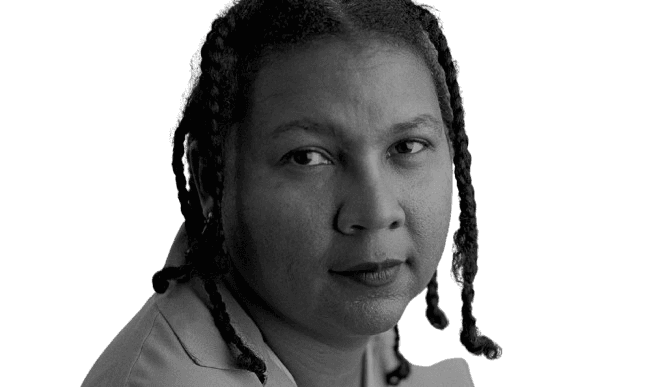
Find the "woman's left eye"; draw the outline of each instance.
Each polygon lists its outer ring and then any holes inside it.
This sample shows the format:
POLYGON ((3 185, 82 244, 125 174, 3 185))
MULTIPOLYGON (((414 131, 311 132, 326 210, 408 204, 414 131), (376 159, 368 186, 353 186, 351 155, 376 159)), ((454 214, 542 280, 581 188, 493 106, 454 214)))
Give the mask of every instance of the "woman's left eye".
MULTIPOLYGON (((397 153, 406 154, 414 154, 420 152, 429 146, 426 142, 415 140, 408 140, 397 143, 392 147, 397 153)), ((388 151, 388 155, 392 154, 388 151)))

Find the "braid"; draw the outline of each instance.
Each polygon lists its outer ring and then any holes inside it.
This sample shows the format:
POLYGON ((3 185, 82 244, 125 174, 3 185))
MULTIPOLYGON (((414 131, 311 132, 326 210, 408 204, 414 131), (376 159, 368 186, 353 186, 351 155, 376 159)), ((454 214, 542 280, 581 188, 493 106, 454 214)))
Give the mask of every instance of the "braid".
MULTIPOLYGON (((172 279, 183 282, 193 277, 200 277, 212 305, 211 314, 225 342, 239 351, 236 361, 239 366, 256 374, 262 383, 266 382, 266 364, 241 339, 232 325, 224 303, 215 282, 230 270, 230 258, 226 250, 221 219, 221 203, 224 184, 224 140, 232 123, 244 118, 255 76, 271 53, 285 51, 324 36, 352 35, 358 31, 376 31, 387 37, 400 37, 419 53, 426 49, 416 35, 415 20, 419 22, 436 50, 438 59, 432 61, 433 69, 442 68, 447 90, 437 90, 448 133, 460 200, 460 229, 454 234, 455 249, 453 253, 452 274, 462 286, 462 317, 461 343, 472 353, 492 359, 501 357, 501 348, 486 336, 480 336, 472 310, 474 295, 473 283, 477 270, 477 243, 476 206, 470 172, 471 158, 464 126, 464 115, 457 77, 457 69, 437 18, 423 6, 418 6, 411 0, 392 1, 388 0, 349 1, 288 1, 236 0, 226 12, 214 20, 201 50, 201 73, 186 102, 182 118, 174 134, 172 164, 182 213, 185 219, 189 247, 185 253, 185 264, 178 267, 167 267, 153 275, 153 286, 156 292, 163 293, 172 279), (202 186, 214 199, 212 215, 204 219, 195 180, 195 172, 209 177, 202 186), (193 171, 186 182, 183 159, 186 151, 185 142, 197 148, 200 158, 200 171, 193 171), (205 220, 207 226, 200 230, 205 220)), ((449 322, 439 305, 436 271, 427 287, 427 318, 434 328, 444 329, 449 322)), ((400 365, 386 375, 388 384, 397 385, 410 374, 411 366, 399 351, 399 330, 396 324, 393 350, 400 365)))
POLYGON ((163 270, 157 272, 153 277, 152 281, 155 292, 160 293, 164 293, 169 286, 169 280, 174 279, 180 282, 184 282, 188 280, 191 274, 193 267, 189 265, 183 265, 179 267, 168 267, 163 270))
POLYGON ((393 347, 396 358, 400 362, 398 367, 392 371, 391 371, 386 374, 386 378, 388 385, 398 385, 400 381, 407 378, 410 373, 411 365, 407 359, 400 353, 399 348, 400 337, 398 328, 398 324, 394 326, 395 336, 395 343, 393 347))
MULTIPOLYGON (((455 171, 460 200, 460 227, 454 236, 455 249, 453 253, 452 272, 457 281, 463 285, 462 294, 462 313, 463 321, 460 339, 469 352, 478 355, 484 354, 489 359, 496 359, 501 356, 502 348, 487 336, 481 336, 476 326, 476 319, 472 314, 472 302, 474 298, 473 282, 477 271, 478 232, 476 221, 476 205, 470 173, 471 156, 468 150, 468 140, 464 124, 464 112, 457 77, 458 70, 453 59, 445 37, 442 32, 438 19, 428 10, 420 6, 415 6, 419 15, 423 28, 428 32, 431 41, 438 51, 438 60, 445 73, 453 116, 452 128, 450 132, 451 140, 455 147, 454 159, 455 171), (463 279, 457 274, 462 267, 463 279)), ((438 297, 432 294, 426 297, 431 303, 427 308, 433 308, 432 316, 444 314, 437 307, 438 297)), ((436 273, 428 288, 428 292, 436 292, 436 273)), ((431 319, 433 326, 442 326, 431 319)))
POLYGON ((267 379, 265 362, 245 345, 231 324, 225 305, 215 285, 215 279, 221 277, 229 271, 230 264, 224 243, 224 235, 221 222, 221 203, 223 184, 223 142, 224 134, 218 123, 227 122, 231 110, 228 95, 235 92, 236 84, 225 84, 231 80, 236 58, 233 50, 225 45, 225 40, 235 25, 235 11, 233 7, 225 16, 214 20, 201 51, 201 75, 193 92, 187 101, 183 118, 175 132, 173 154, 173 166, 182 212, 186 221, 186 227, 189 238, 189 247, 186 253, 186 263, 179 267, 167 267, 153 275, 153 288, 159 293, 163 293, 168 287, 168 281, 172 279, 184 281, 193 276, 199 276, 204 284, 204 288, 213 306, 210 311, 216 326, 226 343, 233 345, 241 352, 236 358, 236 363, 239 367, 255 373, 263 385, 267 379), (183 160, 185 150, 183 141, 186 136, 194 139, 205 168, 213 164, 217 183, 213 184, 214 198, 214 207, 211 212, 218 218, 209 217, 199 239, 195 237, 198 225, 204 221, 201 211, 194 176, 189 179, 190 192, 186 188, 183 160), (216 227, 215 233, 211 232, 213 223, 216 227))
POLYGON ((203 279, 204 287, 213 306, 210 310, 211 314, 218 329, 225 342, 236 346, 241 353, 236 358, 236 363, 241 367, 255 373, 262 384, 265 384, 267 379, 266 373, 267 369, 265 362, 261 359, 250 349, 245 345, 230 322, 230 318, 228 314, 224 303, 215 283, 212 279, 203 279))
POLYGON ((426 316, 432 326, 438 329, 443 330, 447 325, 448 327, 449 322, 444 312, 438 307, 438 303, 439 299, 438 294, 437 273, 436 270, 427 288, 426 299, 427 307, 426 312, 426 316))

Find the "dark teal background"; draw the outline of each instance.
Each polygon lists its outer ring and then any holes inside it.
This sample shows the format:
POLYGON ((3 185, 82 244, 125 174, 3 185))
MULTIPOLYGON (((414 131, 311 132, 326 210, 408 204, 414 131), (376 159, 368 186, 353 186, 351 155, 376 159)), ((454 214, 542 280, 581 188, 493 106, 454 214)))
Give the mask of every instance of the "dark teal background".
MULTIPOLYGON (((453 323, 444 333, 434 330, 424 318, 424 294, 411 303, 401 321, 403 355, 423 367, 453 356, 467 359, 476 386, 622 386, 643 384, 643 239, 643 86, 643 17, 645 8, 640 1, 437 1, 450 46, 460 65, 480 230, 480 269, 476 280, 474 312, 481 330, 505 347, 503 358, 493 362, 470 356, 458 342, 460 298, 458 288, 449 278, 452 234, 457 227, 458 202, 456 186, 450 236, 440 268, 441 304, 453 323)), ((162 267, 173 238, 182 221, 170 161, 169 129, 174 126, 181 96, 189 77, 189 61, 223 1, 117 1, 34 1, 0 5, 1 64, 0 81, 2 197, 0 209, 2 271, 0 289, 2 300, 2 384, 6 386, 78 386, 103 349, 152 294, 151 275, 162 267)))

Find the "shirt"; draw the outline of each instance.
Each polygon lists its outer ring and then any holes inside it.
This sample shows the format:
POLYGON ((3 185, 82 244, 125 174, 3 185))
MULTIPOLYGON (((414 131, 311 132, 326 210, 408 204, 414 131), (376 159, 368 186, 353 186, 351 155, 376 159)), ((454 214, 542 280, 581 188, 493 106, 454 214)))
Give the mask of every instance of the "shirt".
MULTIPOLYGON (((262 386, 255 374, 237 367, 227 345, 218 332, 205 301, 199 296, 193 281, 183 284, 172 284, 164 294, 155 294, 116 337, 99 358, 84 381, 81 387, 116 386, 130 387, 139 386, 168 386, 221 387, 262 386)), ((237 302, 226 286, 217 285, 231 319, 231 323, 245 343, 266 362, 268 377, 266 387, 295 387, 296 383, 290 373, 277 356, 263 340, 261 333, 253 321, 237 302)), ((421 367, 413 365, 409 377, 400 383, 401 387, 432 386, 473 386, 467 363, 463 359, 457 358, 442 361, 430 367, 421 367)), ((397 365, 393 352, 394 332, 392 330, 373 337, 368 343, 363 360, 364 387, 386 387, 385 374, 397 365)))
MULTIPOLYGON (((146 386, 165 387, 187 386, 196 387, 223 387, 262 386, 255 373, 240 368, 236 365, 229 347, 221 336, 211 316, 208 297, 196 278, 186 283, 172 282, 165 293, 152 295, 141 309, 111 342, 98 359, 83 382, 82 387, 142 387, 146 386)), ((223 299, 232 324, 242 341, 264 361, 267 367, 267 378, 266 387, 297 387, 293 376, 265 341, 259 328, 223 283, 218 283, 217 287, 223 299)), ((444 360, 429 367, 411 365, 410 375, 399 383, 401 387, 441 386, 460 387, 474 387, 468 365, 464 359, 454 358, 444 360)), ((385 375, 398 365, 393 350, 395 334, 393 329, 370 338, 363 356, 363 387, 386 387, 385 375)), ((169 255, 167 265, 179 264, 186 243, 185 232, 182 226, 169 255)))

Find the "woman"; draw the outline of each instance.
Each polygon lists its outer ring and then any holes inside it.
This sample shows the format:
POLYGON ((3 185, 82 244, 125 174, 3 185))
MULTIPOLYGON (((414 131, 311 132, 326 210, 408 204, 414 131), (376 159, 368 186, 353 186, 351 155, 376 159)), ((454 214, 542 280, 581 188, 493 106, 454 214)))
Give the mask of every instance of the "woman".
POLYGON ((473 385, 466 361, 452 358, 429 367, 412 366, 399 352, 397 324, 409 302, 427 287, 428 319, 439 330, 449 323, 438 305, 436 270, 447 238, 452 198, 452 165, 454 161, 461 206, 460 228, 456 234, 453 274, 463 286, 463 328, 460 341, 471 353, 493 359, 501 357, 501 348, 486 336, 480 336, 472 316, 473 282, 477 269, 477 235, 474 194, 470 181, 470 161, 455 67, 436 17, 426 9, 404 0, 354 1, 320 0, 241 0, 215 20, 202 48, 201 74, 188 100, 174 139, 173 167, 185 221, 172 247, 165 268, 153 276, 155 294, 106 349, 85 380, 83 386, 380 386, 473 385), (187 190, 183 162, 185 139, 190 177, 187 190))

